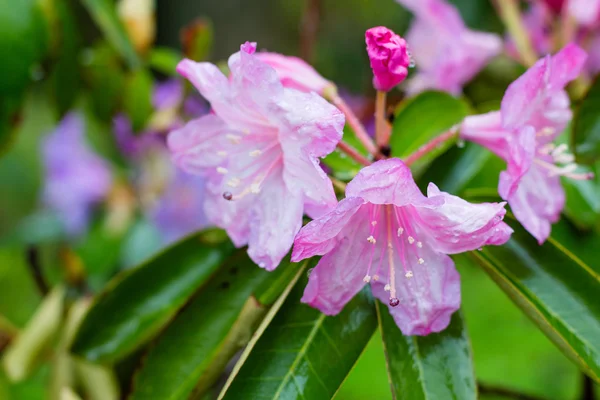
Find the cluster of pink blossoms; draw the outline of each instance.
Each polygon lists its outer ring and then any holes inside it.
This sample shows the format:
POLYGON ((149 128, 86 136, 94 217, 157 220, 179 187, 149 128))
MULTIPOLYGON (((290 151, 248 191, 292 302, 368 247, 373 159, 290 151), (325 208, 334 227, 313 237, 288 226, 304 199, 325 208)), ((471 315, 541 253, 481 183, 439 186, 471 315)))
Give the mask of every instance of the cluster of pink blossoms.
MULTIPOLYGON (((335 86, 302 60, 273 53, 256 53, 256 44, 247 42, 229 59, 230 77, 226 77, 214 64, 183 60, 177 68, 211 104, 212 112, 172 132, 167 141, 178 167, 207 178, 205 211, 211 222, 226 230, 236 246, 248 246, 248 255, 261 267, 272 271, 292 248, 293 262, 316 256, 323 256, 310 274, 302 301, 329 315, 337 314, 364 285, 369 283, 375 296, 389 305, 390 312, 405 335, 425 335, 445 329, 460 304, 460 279, 450 255, 489 246, 507 243, 513 230, 503 221, 506 202, 473 204, 447 193, 430 183, 425 197, 417 187, 409 167, 401 159, 380 159, 363 168, 347 185, 344 199, 338 202, 331 181, 318 162, 341 144, 345 113, 353 121, 344 106, 341 111, 321 96, 335 100, 335 86), (304 213, 314 220, 302 227, 304 213)), ((499 194, 510 203, 517 218, 541 243, 563 207, 564 199, 558 176, 580 177, 574 170, 571 155, 552 143, 571 117, 564 86, 578 75, 587 55, 572 44, 555 56, 543 58, 508 89, 500 112, 466 118, 461 128, 462 138, 482 144, 506 160, 509 168, 500 177, 499 194)), ((455 93, 498 51, 498 37, 468 30, 453 7, 440 0, 415 1, 401 0, 418 15, 411 32, 424 32, 432 23, 436 29, 428 31, 427 39, 436 45, 411 43, 416 61, 433 48, 444 68, 443 76, 426 61, 415 79, 455 93), (459 44, 449 44, 446 36, 452 32, 459 44)), ((367 50, 374 75, 373 84, 382 94, 405 80, 412 62, 406 41, 383 26, 366 31, 367 50)))

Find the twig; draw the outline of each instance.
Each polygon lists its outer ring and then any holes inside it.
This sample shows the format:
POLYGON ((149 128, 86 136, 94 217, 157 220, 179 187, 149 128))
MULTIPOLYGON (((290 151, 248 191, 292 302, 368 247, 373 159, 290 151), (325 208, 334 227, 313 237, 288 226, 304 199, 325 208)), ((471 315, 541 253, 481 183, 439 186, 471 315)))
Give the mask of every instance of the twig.
POLYGON ((520 393, 507 388, 491 386, 480 383, 478 383, 478 389, 480 394, 486 394, 502 396, 520 400, 545 400, 543 398, 526 394, 520 393))
POLYGON ((321 0, 305 0, 305 8, 301 22, 300 33, 300 54, 303 59, 309 62, 311 62, 314 57, 314 45, 316 42, 320 24, 321 6, 321 0))
POLYGON ((42 296, 46 296, 49 291, 49 287, 44 278, 40 262, 39 255, 39 251, 36 246, 30 245, 26 251, 27 263, 35 283, 42 296))
POLYGON ((345 142, 342 141, 338 143, 337 147, 342 151, 359 163, 365 166, 367 166, 371 165, 371 162, 365 157, 361 154, 353 147, 345 142))
POLYGON ((346 118, 346 121, 353 130, 356 137, 370 154, 377 159, 379 152, 363 125, 359 120, 351 109, 341 97, 336 93, 332 93, 329 97, 333 104, 340 109, 346 118))
POLYGON ((451 128, 450 130, 435 138, 421 147, 416 151, 412 154, 407 157, 404 161, 407 166, 411 165, 420 159, 420 158, 434 150, 440 146, 444 143, 454 138, 458 135, 458 128, 451 128))
POLYGON ((385 111, 386 103, 387 92, 383 91, 377 91, 376 98, 375 121, 376 128, 375 137, 375 142, 379 148, 388 144, 386 138, 386 137, 390 137, 385 133, 386 127, 385 111))

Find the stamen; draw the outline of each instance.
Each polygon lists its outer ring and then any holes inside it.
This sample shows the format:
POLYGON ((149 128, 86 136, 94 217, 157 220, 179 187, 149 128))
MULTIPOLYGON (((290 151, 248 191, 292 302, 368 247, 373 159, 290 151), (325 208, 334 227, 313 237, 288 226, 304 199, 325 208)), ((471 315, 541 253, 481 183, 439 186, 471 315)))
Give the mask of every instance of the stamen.
POLYGON ((258 149, 256 150, 254 150, 249 153, 250 156, 253 157, 257 157, 261 155, 262 153, 262 151, 258 149))
POLYGON ((421 241, 419 241, 416 243, 418 248, 422 248, 423 245, 421 241))
POLYGON ((374 280, 372 281, 378 281, 380 277, 378 276, 380 275, 375 274, 372 279, 374 280))
POLYGON ((393 297, 389 299, 389 304, 391 307, 395 307, 399 305, 400 301, 398 298, 394 297, 393 297))
POLYGON ((217 167, 217 171, 219 174, 223 174, 224 175, 228 173, 228 172, 227 168, 221 167, 217 167))
POLYGON ((542 160, 535 158, 534 162, 548 170, 550 176, 563 176, 570 179, 577 180, 589 180, 594 178, 594 173, 572 173, 577 169, 577 165, 573 163, 560 167, 542 160))
POLYGON ((551 152, 551 155, 554 157, 564 153, 564 152, 568 150, 568 148, 567 144, 563 143, 559 145, 551 152))
POLYGON ((377 225, 377 221, 375 220, 374 219, 371 223, 371 224, 373 227, 377 225))
POLYGON ((553 128, 549 127, 545 127, 536 133, 536 135, 541 136, 548 136, 552 135, 557 131, 553 128))
POLYGON ((363 280, 365 283, 369 283, 371 280, 371 276, 367 274, 363 279, 363 280))
POLYGON ((560 154, 553 157, 554 161, 558 163, 565 164, 573 163, 575 160, 575 156, 572 154, 566 153, 562 153, 564 154, 560 154))
POLYGON ((396 297, 395 274, 394 256, 394 252, 392 242, 393 238, 392 233, 392 226, 391 211, 394 206, 388 205, 386 208, 387 216, 386 214, 387 230, 388 252, 389 274, 390 294, 390 306, 395 298, 396 302, 397 301, 396 305, 400 302, 396 297))
POLYGON ((372 244, 376 244, 376 240, 372 235, 368 237, 367 240, 369 242, 372 244))
POLYGON ((423 258, 418 258, 418 263, 420 264, 424 264, 424 262, 425 262, 423 258))
POLYGON ((235 145, 240 144, 242 139, 240 136, 232 134, 226 134, 226 139, 230 141, 230 143, 234 144, 235 145))
POLYGON ((233 177, 227 182, 227 186, 234 188, 238 187, 241 182, 239 178, 233 177))
POLYGON ((221 151, 223 150, 219 151, 218 150, 217 155, 221 157, 225 157, 227 156, 227 152, 225 151, 221 151))
POLYGON ((556 147, 554 143, 547 143, 539 149, 539 152, 543 154, 550 154, 555 148, 556 147))
POLYGON ((397 231, 397 236, 400 237, 403 233, 404 232, 404 228, 400 227, 399 227, 397 231))
POLYGON ((411 278, 413 277, 413 273, 412 271, 408 271, 405 273, 405 277, 407 278, 411 278))
POLYGON ((388 292, 389 290, 390 292, 390 285, 388 284, 387 283, 384 287, 384 291, 388 292))
POLYGON ((250 185, 250 192, 254 194, 256 194, 260 193, 260 183, 254 183, 250 185))
POLYGON ((408 239, 409 244, 413 245, 412 244, 416 241, 415 240, 412 236, 409 236, 408 239))

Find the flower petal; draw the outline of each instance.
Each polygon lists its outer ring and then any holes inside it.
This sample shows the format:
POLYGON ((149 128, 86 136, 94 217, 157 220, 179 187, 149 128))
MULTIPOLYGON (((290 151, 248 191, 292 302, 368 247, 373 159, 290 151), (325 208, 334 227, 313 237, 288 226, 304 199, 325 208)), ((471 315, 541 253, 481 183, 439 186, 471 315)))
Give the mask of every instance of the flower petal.
POLYGON ((280 54, 267 52, 255 53, 258 59, 274 68, 277 73, 279 78, 284 86, 306 92, 314 91, 320 94, 328 87, 334 87, 334 85, 321 76, 313 67, 298 57, 286 56, 280 54))
MULTIPOLYGON (((421 249, 414 246, 407 248, 404 261, 407 269, 412 272, 412 277, 408 278, 401 274, 396 273, 396 295, 400 302, 398 306, 389 308, 391 314, 404 335, 427 335, 433 332, 440 332, 448 326, 452 314, 459 309, 461 300, 460 287, 460 277, 454 266, 452 259, 446 255, 433 250, 425 243, 421 249), (424 260, 424 265, 418 262, 419 257, 424 260)), ((389 304, 390 293, 384 290, 385 281, 372 282, 373 294, 385 304, 389 304)), ((394 255, 396 265, 401 265, 402 261, 397 251, 394 255)))
POLYGON ((300 230, 294 241, 294 249, 292 255, 292 261, 296 262, 317 255, 323 255, 329 252, 336 245, 338 236, 346 227, 357 212, 365 202, 360 198, 345 198, 339 202, 336 208, 327 214, 310 222, 300 230))
MULTIPOLYGON (((357 214, 340 216, 343 218, 352 220, 348 223, 355 229, 345 229, 333 249, 328 249, 328 253, 323 256, 315 268, 310 272, 309 281, 301 301, 319 310, 328 315, 335 315, 348 303, 364 285, 363 279, 366 274, 372 246, 365 238, 369 235, 369 225, 365 211, 360 210, 357 214)), ((329 225, 329 229, 334 230, 338 227, 329 225)))
POLYGON ((270 271, 276 268, 291 248, 295 237, 302 225, 303 205, 302 197, 291 194, 287 189, 281 177, 281 172, 276 171, 264 184, 257 198, 253 199, 253 203, 251 206, 249 220, 250 230, 248 246, 248 253, 251 259, 261 267, 270 271))
POLYGON ((435 184, 430 183, 428 187, 428 198, 440 197, 444 202, 440 207, 415 207, 415 211, 418 215, 419 238, 437 251, 446 254, 454 254, 477 249, 488 244, 503 244, 508 240, 512 231, 502 220, 506 212, 504 207, 506 203, 492 203, 472 204, 458 197, 440 191, 435 184))
POLYGON ((567 84, 579 76, 587 60, 587 53, 580 47, 575 44, 569 44, 552 57, 550 80, 549 82, 552 90, 563 90, 567 84))
POLYGON ((522 178, 529 170, 534 160, 536 149, 536 134, 534 128, 530 126, 526 126, 519 130, 518 135, 509 142, 509 155, 507 159, 507 171, 501 171, 498 190, 501 197, 506 200, 515 192, 520 184, 522 178))
POLYGON ((506 160, 509 155, 509 140, 512 133, 504 129, 502 125, 501 116, 500 112, 496 111, 485 114, 469 116, 464 119, 460 129, 460 136, 462 139, 474 142, 488 149, 500 157, 506 160))
POLYGON ((424 196, 415 183, 410 170, 400 159, 394 158, 384 160, 378 161, 367 167, 363 168, 347 186, 346 191, 346 197, 359 197, 370 203, 377 204, 393 204, 397 206, 403 206, 411 204, 416 205, 421 205, 434 204, 424 196))
POLYGON ((565 203, 565 193, 560 182, 560 178, 556 176, 549 176, 546 170, 534 164, 523 177, 518 188, 508 199, 508 201, 514 214, 517 219, 538 241, 541 244, 547 239, 550 233, 552 223, 557 222, 565 203))

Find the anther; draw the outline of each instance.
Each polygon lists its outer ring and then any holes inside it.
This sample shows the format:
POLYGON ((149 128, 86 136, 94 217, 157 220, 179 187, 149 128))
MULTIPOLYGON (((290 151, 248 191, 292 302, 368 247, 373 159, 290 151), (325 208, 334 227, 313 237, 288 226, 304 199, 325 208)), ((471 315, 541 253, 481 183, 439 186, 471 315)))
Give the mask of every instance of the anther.
POLYGON ((374 280, 372 281, 378 281, 379 279, 379 275, 375 274, 372 279, 374 280))
POLYGON ((419 258, 418 261, 419 264, 424 264, 424 262, 425 262, 423 258, 419 258))
POLYGON ((413 273, 412 271, 408 271, 405 273, 405 277, 407 278, 411 278, 413 277, 413 273))
POLYGON ((228 173, 228 170, 226 168, 222 167, 217 167, 217 171, 219 174, 223 174, 224 175, 228 173))
POLYGON ((233 197, 232 193, 230 192, 224 192, 223 194, 223 198, 226 200, 231 201, 233 197))
POLYGON ((422 248, 423 245, 421 241, 419 241, 415 244, 417 244, 417 247, 422 248))
POLYGON ((257 157, 261 155, 262 153, 262 151, 257 149, 258 150, 254 150, 249 153, 250 156, 253 157, 257 157))
POLYGON ((384 291, 390 291, 391 288, 389 284, 386 284, 384 287, 384 291))
POLYGON ((389 304, 391 307, 395 307, 399 305, 400 301, 398 298, 397 298, 394 297, 389 299, 389 304))
POLYGON ((408 239, 409 244, 413 244, 415 241, 415 239, 411 236, 409 236, 408 239))
POLYGON ((217 155, 221 157, 225 157, 227 156, 227 152, 225 151, 219 151, 218 150, 217 155))
POLYGON ((241 137, 233 134, 227 134, 226 137, 232 144, 237 144, 241 143, 241 137))
POLYGON ((256 183, 252 183, 250 186, 250 192, 254 194, 256 194, 260 193, 260 184, 256 183))
POLYGON ((399 227, 397 231, 397 236, 401 236, 403 234, 404 230, 402 227, 399 227))
POLYGON ((369 283, 371 281, 371 277, 370 275, 366 275, 363 279, 363 280, 365 283, 369 283))
POLYGON ((377 225, 377 221, 375 220, 374 219, 371 223, 372 226, 376 226, 377 225))
POLYGON ((227 183, 227 185, 233 188, 234 188, 238 187, 241 182, 240 179, 233 177, 227 183))
POLYGON ((371 243, 372 244, 376 244, 376 240, 371 234, 367 239, 367 241, 371 243))

